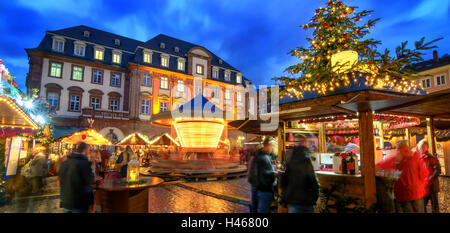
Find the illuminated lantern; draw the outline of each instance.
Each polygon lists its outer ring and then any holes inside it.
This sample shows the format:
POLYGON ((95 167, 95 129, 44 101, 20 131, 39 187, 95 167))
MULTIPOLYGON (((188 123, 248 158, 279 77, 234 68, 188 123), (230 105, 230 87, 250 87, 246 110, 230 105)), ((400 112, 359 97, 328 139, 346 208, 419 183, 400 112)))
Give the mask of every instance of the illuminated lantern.
POLYGON ((133 155, 131 160, 128 162, 127 171, 127 181, 130 182, 135 182, 139 181, 139 170, 140 164, 138 160, 137 159, 136 155, 133 155))
POLYGON ((114 154, 116 153, 112 154, 112 157, 111 155, 108 161, 108 166, 110 170, 114 170, 116 166, 116 162, 118 157, 114 154))

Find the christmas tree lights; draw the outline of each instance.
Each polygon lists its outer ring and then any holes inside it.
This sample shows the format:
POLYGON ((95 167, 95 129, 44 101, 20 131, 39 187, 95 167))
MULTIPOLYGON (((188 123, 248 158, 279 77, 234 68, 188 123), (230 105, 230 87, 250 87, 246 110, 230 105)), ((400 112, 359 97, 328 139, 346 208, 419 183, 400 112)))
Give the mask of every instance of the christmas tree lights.
POLYGON ((298 47, 287 53, 301 59, 300 63, 288 67, 285 71, 291 75, 273 78, 287 87, 280 91, 280 95, 301 98, 305 92, 314 91, 321 95, 334 91, 339 88, 348 86, 352 83, 356 83, 358 74, 362 73, 366 80, 365 85, 378 89, 389 89, 401 92, 417 93, 420 89, 412 79, 416 77, 416 72, 409 67, 412 63, 422 61, 423 50, 435 48, 432 44, 441 38, 425 43, 423 38, 415 43, 415 49, 406 49, 407 41, 396 48, 394 57, 390 56, 390 51, 386 49, 383 54, 377 51, 377 47, 382 42, 366 37, 379 19, 363 21, 374 11, 357 11, 357 7, 345 5, 342 1, 329 0, 325 6, 317 9, 310 22, 301 26, 304 30, 313 29, 312 38, 306 38, 309 43, 309 47, 298 47))

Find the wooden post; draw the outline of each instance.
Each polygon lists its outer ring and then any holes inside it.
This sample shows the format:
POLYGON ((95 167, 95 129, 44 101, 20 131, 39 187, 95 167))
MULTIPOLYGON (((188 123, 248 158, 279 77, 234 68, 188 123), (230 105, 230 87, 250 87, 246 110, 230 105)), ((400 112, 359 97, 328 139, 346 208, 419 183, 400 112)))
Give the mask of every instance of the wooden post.
MULTIPOLYGON (((278 150, 278 159, 281 163, 282 162, 286 160, 285 145, 285 123, 283 120, 279 125, 277 132, 278 150)), ((281 175, 279 175, 278 178, 278 195, 279 197, 278 199, 279 201, 282 193, 282 189, 281 182, 282 184, 281 175)), ((280 205, 278 205, 278 213, 287 213, 287 209, 280 205)))
POLYGON ((319 135, 318 133, 319 139, 319 152, 321 153, 325 153, 327 149, 326 144, 326 125, 325 123, 321 123, 321 128, 319 130, 319 135))
POLYGON ((411 140, 409 128, 405 128, 405 136, 406 136, 405 140, 407 140, 407 143, 408 147, 412 148, 411 147, 411 143, 410 139, 411 140))
POLYGON ((377 201, 376 196, 376 190, 375 167, 375 155, 373 123, 373 113, 370 111, 366 111, 362 112, 359 112, 358 116, 359 124, 360 151, 361 166, 362 174, 364 181, 364 188, 365 204, 366 208, 370 208, 377 201))
POLYGON ((426 118, 427 124, 427 140, 429 147, 429 152, 433 155, 437 152, 436 147, 435 138, 434 121, 433 117, 428 117, 430 118, 426 118))

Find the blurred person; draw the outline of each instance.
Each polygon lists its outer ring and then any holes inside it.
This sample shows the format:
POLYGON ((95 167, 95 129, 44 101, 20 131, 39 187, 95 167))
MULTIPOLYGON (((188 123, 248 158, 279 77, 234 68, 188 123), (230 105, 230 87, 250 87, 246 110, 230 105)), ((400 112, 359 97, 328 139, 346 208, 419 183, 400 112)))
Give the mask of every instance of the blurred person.
POLYGON ((273 150, 276 143, 272 138, 267 137, 264 141, 262 149, 258 150, 255 154, 251 159, 249 163, 248 176, 248 181, 251 185, 251 204, 250 213, 269 213, 270 211, 271 204, 274 198, 274 189, 277 183, 276 177, 278 174, 276 167, 272 159, 273 155, 273 150))
POLYGON ((77 151, 70 154, 60 165, 59 179, 60 183, 60 188, 61 206, 63 209, 64 213, 88 213, 89 206, 92 205, 94 200, 93 185, 95 181, 94 173, 91 167, 91 163, 86 155, 89 155, 89 145, 83 142, 80 142, 77 147, 77 151))
POLYGON ((32 150, 33 157, 30 161, 30 174, 32 190, 31 191, 32 194, 36 194, 40 192, 43 185, 43 177, 47 174, 48 170, 48 168, 47 159, 45 154, 46 148, 44 147, 40 144, 36 144, 32 150))
POLYGON ((439 176, 441 173, 441 167, 438 159, 429 152, 429 148, 428 143, 425 138, 417 144, 415 155, 420 157, 423 161, 427 171, 426 175, 427 179, 425 185, 424 210, 426 214, 428 202, 431 202, 432 210, 433 213, 439 213, 439 204, 438 193, 440 192, 439 181, 439 176))
POLYGON ((123 178, 127 176, 127 167, 128 163, 135 154, 131 148, 130 146, 126 146, 125 150, 121 153, 120 153, 116 162, 116 167, 121 174, 123 178))
POLYGON ((292 154, 287 162, 286 170, 282 177, 282 199, 287 205, 289 213, 313 213, 315 205, 319 196, 319 182, 314 170, 310 156, 307 148, 302 143, 294 148, 292 154))
POLYGON ((396 145, 397 148, 395 152, 389 155, 383 160, 376 164, 376 170, 396 170, 401 171, 399 179, 394 182, 394 189, 395 205, 397 212, 404 213, 424 213, 424 205, 423 198, 425 195, 425 190, 424 185, 426 178, 424 175, 427 172, 423 163, 419 158, 420 157, 414 155, 408 146, 406 140, 399 140, 396 145))

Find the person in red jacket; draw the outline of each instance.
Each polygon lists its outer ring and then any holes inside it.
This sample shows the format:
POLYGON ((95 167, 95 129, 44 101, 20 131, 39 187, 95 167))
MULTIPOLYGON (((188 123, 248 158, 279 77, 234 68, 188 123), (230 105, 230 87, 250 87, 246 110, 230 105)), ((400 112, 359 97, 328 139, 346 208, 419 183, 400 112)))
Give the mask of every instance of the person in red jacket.
POLYGON ((427 182, 425 188, 425 192, 426 196, 424 198, 424 211, 427 212, 426 207, 431 200, 432 210, 433 213, 439 213, 439 207, 438 192, 440 191, 439 182, 439 176, 441 172, 441 167, 438 159, 429 152, 428 147, 429 149, 428 142, 424 139, 418 143, 416 151, 416 155, 421 157, 424 163, 427 170, 427 182))
POLYGON ((418 157, 414 155, 408 146, 406 140, 402 140, 397 143, 397 148, 395 152, 376 164, 376 169, 381 170, 397 170, 401 171, 399 179, 394 182, 394 194, 396 211, 400 213, 423 213, 424 211, 423 197, 425 196, 425 183, 426 177, 424 176, 427 172, 423 163, 418 157))

